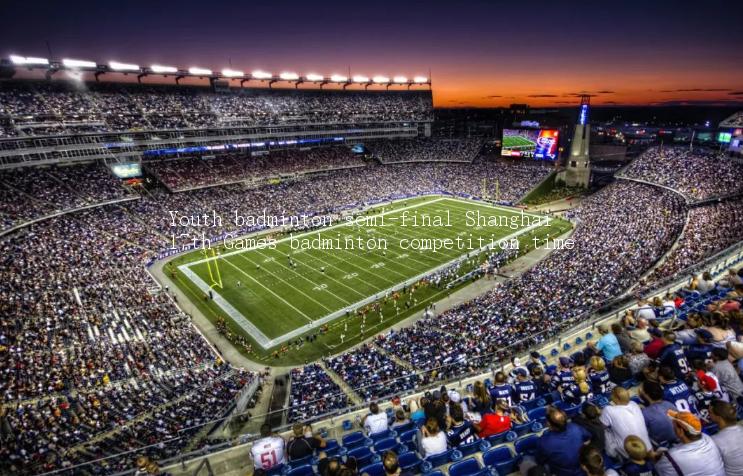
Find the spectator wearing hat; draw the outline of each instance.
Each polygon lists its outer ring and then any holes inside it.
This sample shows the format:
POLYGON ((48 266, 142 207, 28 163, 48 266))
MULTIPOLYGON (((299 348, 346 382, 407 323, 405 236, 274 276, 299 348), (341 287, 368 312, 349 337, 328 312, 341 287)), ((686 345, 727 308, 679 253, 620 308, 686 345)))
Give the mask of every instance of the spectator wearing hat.
POLYGON ((517 372, 522 369, 528 373, 528 368, 523 365, 520 358, 514 356, 511 360, 512 364, 512 368, 509 374, 509 379, 511 383, 515 382, 517 376, 517 372))
POLYGON ((369 407, 370 413, 363 417, 361 424, 369 436, 387 431, 389 428, 388 418, 386 412, 382 412, 376 402, 372 402, 369 407))
POLYGON ((727 402, 716 400, 710 404, 709 413, 710 419, 719 426, 719 430, 716 434, 712 435, 712 439, 717 446, 721 454, 727 476, 743 476, 743 427, 738 424, 736 412, 734 406, 727 402))
POLYGON ((643 415, 641 410, 635 402, 630 400, 629 392, 621 387, 617 387, 612 391, 611 404, 603 409, 600 419, 606 430, 606 453, 613 458, 627 458, 628 456, 624 448, 624 442, 627 436, 635 435, 642 439, 647 447, 652 447, 643 415))
POLYGON ((731 400, 739 400, 743 395, 743 383, 729 360, 729 354, 726 348, 715 347, 712 352, 712 361, 713 359, 712 371, 717 378, 722 389, 729 394, 731 400))
POLYGON ((511 429, 512 424, 510 416, 506 413, 510 405, 504 400, 497 400, 494 406, 496 412, 484 414, 479 422, 473 423, 473 427, 477 431, 480 438, 486 438, 490 436, 502 433, 511 429))
POLYGON ((639 390, 639 394, 646 404, 642 409, 642 413, 650 439, 654 442, 659 443, 674 443, 677 439, 671 422, 666 413, 670 410, 676 410, 674 404, 663 399, 663 389, 659 383, 656 382, 644 381, 639 390))
POLYGON ((582 446, 591 440, 591 434, 582 427, 569 421, 567 416, 563 410, 550 406, 547 410, 546 420, 549 431, 544 433, 537 441, 535 457, 538 464, 549 466, 550 473, 559 476, 572 476, 580 473, 579 451, 582 446))
POLYGON ((669 450, 660 452, 657 456, 656 469, 659 476, 725 476, 725 470, 721 453, 712 438, 702 432, 702 424, 699 418, 691 413, 669 410, 667 414, 671 418, 674 430, 680 443, 669 450))
POLYGON ((607 361, 611 361, 618 356, 623 354, 616 336, 610 332, 606 324, 601 324, 598 328, 599 333, 601 336, 596 345, 591 342, 588 343, 589 348, 600 352, 607 361))

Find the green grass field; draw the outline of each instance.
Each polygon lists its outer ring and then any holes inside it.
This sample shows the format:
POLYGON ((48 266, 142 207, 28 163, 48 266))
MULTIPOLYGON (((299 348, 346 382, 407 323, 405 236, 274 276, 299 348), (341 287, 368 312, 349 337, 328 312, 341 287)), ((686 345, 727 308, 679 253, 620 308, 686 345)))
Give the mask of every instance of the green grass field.
POLYGON ((436 269, 462 259, 460 275, 480 266, 491 243, 504 240, 522 252, 534 247, 533 238, 555 237, 570 228, 567 222, 552 219, 549 224, 537 223, 537 215, 526 215, 527 224, 520 211, 467 200, 441 197, 426 197, 400 201, 371 210, 356 218, 353 224, 346 222, 301 234, 277 236, 276 249, 262 248, 231 250, 232 246, 222 246, 217 257, 206 257, 200 250, 175 259, 177 283, 211 321, 223 323, 233 336, 244 336, 251 344, 250 358, 275 365, 295 364, 340 351, 415 313, 419 314, 429 304, 446 296, 451 290, 444 287, 420 286, 413 296, 403 293, 397 303, 385 297, 395 290, 416 283, 436 269), (404 249, 416 243, 427 244, 420 239, 435 239, 440 246, 448 241, 454 249, 428 250, 404 249), (370 307, 379 302, 379 311, 370 311, 365 320, 353 312, 359 308, 370 307), (217 281, 215 262, 219 269, 221 284, 212 287, 214 300, 204 299, 210 285, 217 281), (333 249, 318 249, 318 243, 306 243, 304 239, 328 240, 333 249), (296 343, 300 336, 318 333, 322 329, 316 341, 296 343), (299 249, 299 245, 315 245, 310 249, 299 249))
POLYGON ((522 150, 536 147, 536 143, 531 140, 521 136, 504 136, 502 146, 503 149, 515 149, 522 150))

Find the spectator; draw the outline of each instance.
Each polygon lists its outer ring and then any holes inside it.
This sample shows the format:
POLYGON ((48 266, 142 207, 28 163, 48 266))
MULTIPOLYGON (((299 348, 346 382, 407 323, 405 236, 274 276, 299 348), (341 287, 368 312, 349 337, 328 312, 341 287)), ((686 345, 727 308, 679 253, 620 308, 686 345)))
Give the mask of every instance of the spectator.
POLYGON ((281 436, 273 434, 268 424, 263 424, 260 429, 260 438, 254 442, 251 448, 251 454, 255 469, 261 469, 267 471, 286 463, 285 452, 286 443, 281 436))
POLYGON ((581 447, 578 454, 580 467, 587 476, 618 476, 615 470, 605 470, 603 457, 600 450, 590 445, 586 445, 581 447))
POLYGON ((615 335, 620 348, 621 352, 625 354, 630 351, 632 339, 625 329, 618 322, 614 322, 611 326, 612 333, 615 335))
POLYGON ((601 409, 597 406, 591 403, 587 403, 582 406, 580 413, 572 419, 574 423, 582 427, 591 434, 591 438, 588 444, 592 445, 602 450, 605 446, 605 430, 603 425, 600 420, 601 413, 601 409))
POLYGON ((722 389, 729 395, 732 400, 737 400, 743 397, 743 383, 729 360, 729 354, 727 349, 716 347, 712 352, 712 358, 713 362, 712 371, 717 378, 722 389))
POLYGON ((720 452, 712 439, 707 435, 702 433, 702 425, 700 419, 688 412, 679 412, 670 409, 667 414, 672 420, 675 432, 680 443, 669 450, 660 452, 656 464, 656 470, 659 476, 677 476, 681 473, 685 476, 725 476, 724 464, 720 452))
POLYGON ((651 336, 648 330, 649 326, 649 322, 646 318, 641 318, 637 320, 636 327, 629 332, 630 336, 634 341, 644 344, 651 340, 651 336))
POLYGON ((421 455, 425 458, 443 453, 447 451, 447 438, 445 433, 441 431, 437 419, 432 417, 427 419, 426 424, 421 429, 420 449, 421 455))
POLYGON ((326 447, 326 441, 319 435, 314 435, 311 426, 298 423, 293 425, 293 436, 289 441, 286 446, 287 455, 290 461, 300 459, 314 454, 315 450, 326 447))
POLYGON ((665 344, 658 358, 661 367, 667 367, 672 369, 677 379, 684 380, 691 371, 691 367, 685 356, 683 348, 676 342, 676 336, 674 332, 670 331, 663 332, 663 340, 665 344))
POLYGON ((720 451, 724 464, 726 476, 743 476, 743 428, 738 423, 735 407, 729 403, 721 400, 716 400, 711 403, 710 408, 709 415, 712 421, 718 425, 719 430, 716 434, 712 435, 712 439, 720 451))
POLYGON ((656 382, 644 381, 639 391, 640 397, 646 402, 646 406, 642 410, 643 416, 649 436, 652 442, 669 445, 677 441, 674 429, 671 421, 667 414, 669 410, 675 410, 676 408, 674 404, 663 399, 663 389, 659 383, 656 382))
POLYGON ((400 469, 398 458, 396 453, 392 451, 386 451, 382 457, 382 461, 385 473, 386 476, 401 476, 402 472, 401 467, 400 469))
POLYGON ((495 385, 490 389, 490 393, 492 401, 495 402, 498 400, 505 400, 509 406, 512 404, 512 399, 513 387, 507 383, 507 378, 504 372, 500 371, 495 374, 495 385))
POLYGON ((385 412, 381 412, 377 403, 376 402, 372 402, 369 407, 370 413, 363 418, 361 423, 365 430, 369 436, 388 431, 389 428, 387 415, 385 412))
POLYGON ((621 472, 622 476, 651 476, 655 474, 653 462, 649 458, 649 454, 648 449, 643 440, 634 435, 630 435, 625 439, 624 446, 625 451, 630 459, 622 465, 621 472))
POLYGON ((490 436, 503 433, 511 429, 512 424, 510 416, 506 412, 509 407, 508 403, 504 400, 497 400, 495 404, 495 413, 492 412, 484 414, 479 422, 473 424, 474 429, 477 431, 480 438, 486 438, 490 436))
POLYGON ((630 347, 631 353, 627 355, 630 371, 633 377, 637 377, 643 374, 646 368, 647 368, 651 361, 650 357, 644 352, 643 345, 637 341, 633 341, 630 347))
POLYGON ((600 419, 606 430, 606 453, 613 458, 627 458, 628 456, 624 448, 624 442, 627 436, 634 435, 639 437, 649 448, 651 444, 642 411, 636 403, 630 400, 628 391, 621 387, 616 387, 612 392, 610 405, 603 409, 600 419))
POLYGON ((407 416, 406 412, 402 408, 398 408, 395 412, 395 420, 392 425, 391 428, 394 430, 400 426, 404 426, 410 423, 411 421, 407 416))
POLYGON ((657 359, 662 351, 666 344, 662 337, 662 332, 659 328, 655 327, 651 327, 648 331, 651 337, 651 341, 644 345, 644 351, 650 359, 657 359))
POLYGON ((616 336, 610 332, 608 327, 604 324, 600 324, 598 329, 601 336, 596 345, 589 341, 589 347, 601 353, 607 361, 613 361, 618 356, 623 354, 616 336))
POLYGON ((609 372, 610 379, 613 383, 618 385, 630 380, 633 376, 632 372, 630 368, 630 363, 628 357, 624 355, 619 355, 613 359, 609 372))
POLYGON ((449 414, 450 423, 449 428, 446 434, 449 447, 455 448, 463 444, 467 444, 472 443, 478 439, 478 436, 471 422, 464 420, 464 413, 460 405, 454 405, 450 407, 450 416, 449 414))
POLYGON ((547 412, 547 424, 549 431, 545 433, 537 440, 535 457, 538 464, 549 466, 551 474, 559 476, 569 476, 580 474, 578 455, 580 448, 591 439, 591 434, 579 425, 569 422, 565 412, 555 407, 548 407, 547 412))

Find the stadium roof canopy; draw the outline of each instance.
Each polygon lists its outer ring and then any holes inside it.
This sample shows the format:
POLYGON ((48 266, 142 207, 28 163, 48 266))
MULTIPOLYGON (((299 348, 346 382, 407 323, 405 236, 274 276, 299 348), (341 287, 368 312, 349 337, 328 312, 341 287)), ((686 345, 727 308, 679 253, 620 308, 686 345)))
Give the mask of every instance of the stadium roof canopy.
POLYGON ((338 84, 344 87, 354 84, 368 86, 372 85, 403 86, 407 87, 425 85, 432 86, 429 76, 414 76, 411 80, 407 76, 397 75, 391 78, 386 75, 376 75, 371 78, 363 75, 347 75, 333 74, 328 76, 315 73, 301 74, 285 71, 278 74, 257 70, 249 73, 229 68, 218 71, 196 66, 186 68, 156 64, 145 66, 117 61, 103 62, 66 58, 59 60, 50 60, 46 58, 11 55, 5 59, 0 59, 0 66, 13 75, 18 69, 39 70, 45 71, 48 78, 60 71, 94 74, 96 81, 102 74, 136 74, 139 81, 145 76, 156 75, 175 78, 176 82, 183 78, 191 77, 208 79, 212 82, 218 80, 240 80, 241 85, 249 81, 267 82, 269 86, 277 82, 288 82, 297 86, 303 83, 313 83, 322 86, 326 84, 338 84))
POLYGON ((743 128, 743 111, 739 111, 727 118, 722 121, 719 125, 720 128, 743 128))

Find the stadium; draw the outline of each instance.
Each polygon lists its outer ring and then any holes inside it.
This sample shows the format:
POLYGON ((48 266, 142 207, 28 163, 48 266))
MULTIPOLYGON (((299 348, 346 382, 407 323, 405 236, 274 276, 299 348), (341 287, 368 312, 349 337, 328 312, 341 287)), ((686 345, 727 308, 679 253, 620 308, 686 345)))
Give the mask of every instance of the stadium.
POLYGON ((21 45, 0 60, 0 390, 0 475, 110 475, 405 476, 608 475, 743 475, 743 161, 741 109, 712 125, 653 125, 594 118, 597 93, 569 93, 569 104, 557 110, 513 104, 481 119, 471 111, 443 111, 436 103, 438 84, 431 73, 388 71, 377 75, 254 70, 178 65, 167 61, 149 64, 24 53, 21 45))

